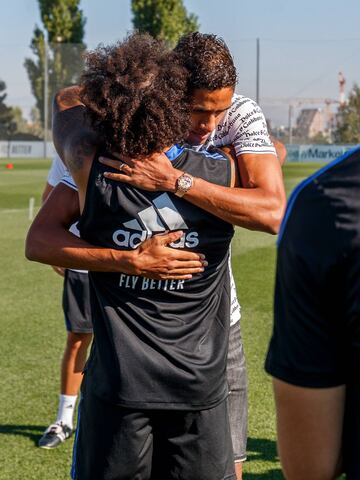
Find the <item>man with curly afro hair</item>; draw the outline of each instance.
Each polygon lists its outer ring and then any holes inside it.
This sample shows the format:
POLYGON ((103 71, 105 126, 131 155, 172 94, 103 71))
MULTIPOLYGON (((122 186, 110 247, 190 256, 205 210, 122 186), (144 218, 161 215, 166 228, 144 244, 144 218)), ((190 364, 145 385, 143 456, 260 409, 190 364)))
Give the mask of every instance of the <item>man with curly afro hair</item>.
POLYGON ((127 41, 110 46, 102 46, 85 56, 86 67, 81 80, 81 100, 87 108, 87 114, 91 124, 101 137, 101 141, 109 152, 115 152, 132 157, 144 157, 156 152, 163 152, 165 148, 188 135, 190 110, 187 93, 187 81, 188 73, 175 53, 167 50, 162 43, 156 42, 149 34, 131 36, 127 41))
MULTIPOLYGON (((223 148, 231 144, 233 154, 236 158, 241 182, 241 188, 225 188, 205 181, 201 178, 196 178, 194 184, 184 197, 190 203, 206 210, 235 225, 272 234, 277 233, 285 205, 285 195, 281 170, 281 166, 285 159, 286 151, 283 145, 269 135, 265 118, 259 106, 250 98, 234 93, 237 78, 237 74, 231 54, 224 41, 216 35, 193 32, 181 37, 175 49, 181 61, 188 71, 189 92, 191 105, 191 116, 189 130, 186 140, 195 150, 206 150, 215 146, 223 148)), ((247 379, 244 353, 240 329, 240 307, 237 297, 235 283, 232 277, 232 306, 230 318, 230 336, 227 373, 230 391, 229 398, 229 410, 237 480, 242 479, 242 463, 246 458, 247 432, 247 379)), ((181 172, 173 167, 165 156, 161 155, 146 163, 122 158, 120 163, 109 159, 99 160, 121 172, 109 174, 113 180, 124 181, 134 186, 162 191, 174 191, 177 179, 181 172)))
POLYGON ((230 306, 229 247, 234 231, 232 225, 181 199, 191 187, 195 176, 225 187, 233 186, 234 177, 231 159, 217 148, 203 154, 175 143, 187 136, 189 123, 188 74, 175 52, 168 51, 163 43, 143 34, 133 34, 124 41, 109 47, 100 47, 86 56, 85 70, 81 80, 81 98, 90 127, 100 133, 101 141, 95 152, 78 145, 80 154, 67 163, 78 188, 81 212, 78 228, 82 239, 99 247, 123 249, 125 254, 137 250, 141 253, 143 243, 153 235, 174 231, 171 247, 206 254, 206 263, 196 273, 177 280, 155 280, 133 274, 133 270, 124 268, 123 273, 89 272, 94 341, 84 375, 71 478, 78 480, 96 480, 110 478, 121 480, 177 479, 188 480, 207 480, 236 479, 227 405, 228 388, 226 370, 230 306), (116 148, 121 155, 151 163, 152 156, 163 153, 181 173, 174 192, 164 193, 135 188, 109 178, 107 167, 98 161, 99 155, 107 155, 116 148))

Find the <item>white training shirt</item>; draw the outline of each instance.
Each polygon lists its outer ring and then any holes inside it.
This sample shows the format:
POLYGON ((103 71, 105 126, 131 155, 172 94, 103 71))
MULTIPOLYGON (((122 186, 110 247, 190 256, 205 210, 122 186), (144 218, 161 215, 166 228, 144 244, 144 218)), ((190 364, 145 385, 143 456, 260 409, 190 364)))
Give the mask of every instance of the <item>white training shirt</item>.
MULTIPOLYGON (((272 154, 276 155, 276 151, 273 145, 268 132, 266 120, 261 108, 251 99, 241 95, 234 94, 231 106, 226 112, 222 120, 203 145, 193 147, 198 150, 206 149, 212 146, 219 147, 229 145, 233 146, 237 156, 250 153, 259 154, 272 154)), ((231 302, 230 325, 236 324, 241 319, 241 308, 237 297, 236 286, 232 272, 231 261, 229 257, 229 264, 231 287, 231 302)))
POLYGON ((51 166, 48 173, 47 179, 47 183, 50 185, 54 188, 62 179, 66 171, 67 171, 65 166, 58 155, 56 153, 53 158, 51 166))
MULTIPOLYGON (((271 154, 276 155, 276 151, 271 141, 268 131, 265 117, 260 107, 251 99, 238 94, 234 94, 231 106, 226 112, 223 119, 209 137, 207 141, 202 145, 192 147, 197 150, 206 149, 212 146, 219 146, 233 145, 237 156, 248 153, 259 154, 271 154)), ((237 297, 236 287, 231 266, 231 259, 229 259, 230 276, 231 284, 231 303, 230 326, 235 324, 241 319, 241 309, 237 297)), ((61 182, 70 187, 77 190, 76 184, 69 173, 64 166, 64 173, 61 182)))
POLYGON ((237 156, 250 153, 259 154, 271 154, 276 155, 276 151, 270 138, 265 117, 260 107, 251 99, 238 94, 234 94, 231 106, 226 112, 222 120, 203 145, 193 147, 198 150, 212 146, 219 147, 229 145, 233 145, 237 156))

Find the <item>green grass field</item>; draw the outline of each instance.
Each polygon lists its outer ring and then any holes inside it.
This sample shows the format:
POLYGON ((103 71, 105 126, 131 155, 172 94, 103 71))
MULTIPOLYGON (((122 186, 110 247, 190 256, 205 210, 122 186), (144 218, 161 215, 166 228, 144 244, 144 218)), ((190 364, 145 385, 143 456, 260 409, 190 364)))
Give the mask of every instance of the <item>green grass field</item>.
MULTIPOLYGON (((36 206, 40 206, 40 198, 50 162, 45 160, 13 160, 14 170, 5 169, 6 159, 0 159, 0 245, 1 253, 0 300, 0 362, 1 366, 0 391, 0 480, 68 480, 71 461, 72 440, 53 451, 37 449, 37 442, 43 431, 55 418, 58 399, 60 361, 65 339, 65 331, 61 309, 62 280, 49 267, 27 261, 24 257, 24 241, 30 222, 28 218, 29 197, 35 197, 36 206)), ((276 454, 274 412, 270 380, 263 371, 263 363, 271 330, 272 316, 272 300, 276 237, 238 229, 233 244, 233 265, 243 314, 242 327, 249 377, 250 407, 249 418, 248 460, 244 466, 244 479, 282 479, 276 454)), ((287 192, 303 178, 318 168, 318 164, 291 164, 284 167, 287 192)))

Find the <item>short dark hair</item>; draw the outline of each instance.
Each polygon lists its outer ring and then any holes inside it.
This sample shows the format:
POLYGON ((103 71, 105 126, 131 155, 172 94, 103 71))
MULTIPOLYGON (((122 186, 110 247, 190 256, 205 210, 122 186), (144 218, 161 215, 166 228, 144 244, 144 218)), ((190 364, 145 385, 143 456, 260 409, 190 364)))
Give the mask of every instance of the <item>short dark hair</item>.
POLYGON ((193 32, 180 38, 175 50, 180 56, 184 66, 189 70, 189 90, 200 89, 214 90, 227 87, 235 87, 237 80, 237 74, 233 59, 229 50, 223 39, 212 34, 203 34, 199 32, 193 32))
POLYGON ((133 157, 143 156, 161 151, 187 136, 189 125, 189 114, 190 110, 187 92, 188 81, 188 72, 182 65, 176 53, 168 49, 163 41, 156 40, 147 34, 134 33, 123 41, 110 46, 100 46, 85 56, 85 69, 81 79, 81 98, 87 109, 90 122, 95 130, 99 132, 106 148, 133 157))

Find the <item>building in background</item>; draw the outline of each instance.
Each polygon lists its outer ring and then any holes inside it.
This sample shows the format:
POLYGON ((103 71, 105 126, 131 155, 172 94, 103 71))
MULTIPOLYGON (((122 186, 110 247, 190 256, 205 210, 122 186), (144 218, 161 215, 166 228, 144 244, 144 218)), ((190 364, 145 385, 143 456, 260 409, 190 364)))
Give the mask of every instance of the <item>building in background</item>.
POLYGON ((330 102, 323 108, 318 107, 316 108, 305 108, 301 110, 297 118, 296 125, 296 132, 298 138, 311 140, 318 137, 322 137, 331 143, 333 130, 336 128, 336 112, 331 109, 330 102))

